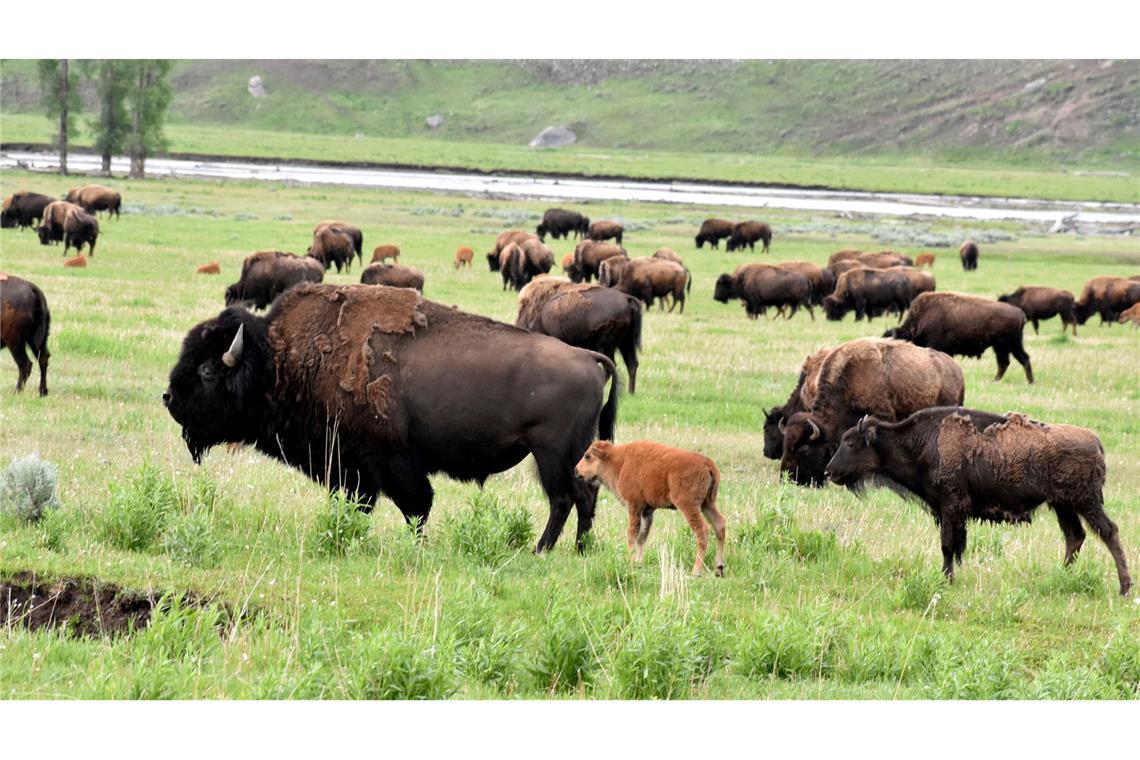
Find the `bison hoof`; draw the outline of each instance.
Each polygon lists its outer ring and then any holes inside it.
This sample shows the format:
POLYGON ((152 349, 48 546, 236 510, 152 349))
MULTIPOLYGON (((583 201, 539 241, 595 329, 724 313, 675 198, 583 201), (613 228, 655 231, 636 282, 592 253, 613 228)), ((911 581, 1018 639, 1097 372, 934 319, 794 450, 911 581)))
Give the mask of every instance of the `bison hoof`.
POLYGON ((718 577, 724 577, 725 573, 725 567, 722 565, 718 565, 715 570, 715 575, 718 577))

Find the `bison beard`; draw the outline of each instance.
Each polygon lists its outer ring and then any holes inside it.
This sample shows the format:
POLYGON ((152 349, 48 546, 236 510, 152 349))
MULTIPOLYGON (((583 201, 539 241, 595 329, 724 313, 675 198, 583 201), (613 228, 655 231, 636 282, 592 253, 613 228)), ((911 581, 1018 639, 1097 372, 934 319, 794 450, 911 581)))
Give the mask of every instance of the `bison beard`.
POLYGON ((597 491, 574 475, 573 468, 598 431, 601 438, 612 438, 616 411, 616 386, 602 405, 606 382, 617 374, 607 357, 425 300, 416 291, 378 286, 332 286, 305 283, 283 295, 264 319, 234 307, 190 330, 163 398, 196 462, 209 447, 225 442, 249 443, 329 487, 354 491, 370 510, 381 493, 392 499, 410 523, 423 524, 431 510, 433 494, 428 475, 438 472, 482 484, 489 475, 509 469, 533 452, 550 505, 550 518, 535 551, 553 548, 573 504, 578 513, 578 543, 591 526, 597 491))

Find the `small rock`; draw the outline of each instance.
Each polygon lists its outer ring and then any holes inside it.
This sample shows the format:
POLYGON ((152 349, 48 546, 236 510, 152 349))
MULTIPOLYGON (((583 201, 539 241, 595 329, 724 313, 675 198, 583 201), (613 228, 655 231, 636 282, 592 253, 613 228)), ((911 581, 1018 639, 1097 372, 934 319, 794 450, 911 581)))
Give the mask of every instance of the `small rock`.
POLYGON ((563 126, 557 127, 548 127, 542 130, 528 145, 533 148, 554 148, 561 147, 572 144, 576 141, 577 137, 575 133, 563 126))
POLYGON ((258 98, 266 96, 267 94, 260 76, 256 75, 249 79, 247 86, 247 90, 251 96, 258 98))
POLYGON ((444 121, 443 116, 439 114, 435 114, 426 118, 426 125, 431 129, 435 129, 442 125, 443 121, 444 121))
POLYGON ((1047 78, 1040 78, 1026 84, 1023 88, 1023 92, 1027 93, 1032 92, 1044 86, 1047 82, 1047 78))

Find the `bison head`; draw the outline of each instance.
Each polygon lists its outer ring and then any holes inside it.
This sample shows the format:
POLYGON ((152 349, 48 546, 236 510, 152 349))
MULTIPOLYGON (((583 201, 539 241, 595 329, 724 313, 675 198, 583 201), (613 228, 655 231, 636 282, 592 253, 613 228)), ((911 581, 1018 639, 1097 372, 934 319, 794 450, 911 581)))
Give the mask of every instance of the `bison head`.
POLYGON ((40 226, 36 229, 41 245, 48 245, 51 241, 51 227, 45 223, 40 226))
POLYGON ((860 491, 866 479, 877 471, 879 464, 879 457, 873 445, 876 437, 878 420, 868 415, 843 434, 837 450, 825 468, 825 477, 854 491, 860 491))
POLYGON ((199 324, 186 335, 179 360, 171 371, 169 385, 163 396, 163 402, 172 416, 182 427, 182 436, 194 461, 199 464, 203 453, 213 446, 225 442, 248 442, 255 439, 267 414, 266 399, 275 385, 275 375, 265 320, 253 316, 243 309, 229 307, 216 318, 199 324))
POLYGON ((1074 312, 1076 320, 1079 325, 1084 325, 1091 316, 1097 312, 1097 306, 1091 301, 1083 304, 1079 302, 1075 303, 1074 312))
POLYGON ((726 303, 732 298, 736 297, 735 289, 732 276, 728 274, 723 274, 718 277, 715 285, 714 296, 714 300, 722 303, 726 303))
POLYGON ((584 271, 580 263, 575 262, 565 269, 564 271, 568 278, 574 283, 582 283, 585 279, 584 271))
POLYGON ((588 484, 595 485, 601 481, 606 462, 610 456, 613 446, 612 442, 605 440, 600 440, 593 443, 584 454, 575 467, 575 474, 588 484))
POLYGON ((763 453, 766 458, 779 461, 783 449, 785 424, 783 407, 775 407, 765 413, 765 420, 763 429, 764 439, 764 446, 763 453))
POLYGON ((840 321, 845 316, 847 309, 843 302, 838 298, 833 295, 824 298, 821 302, 828 320, 831 321, 840 321))
POLYGON ((18 222, 18 218, 14 209, 5 208, 0 213, 0 228, 15 228, 18 222))
POLYGON ((782 455, 780 461, 781 470, 799 485, 816 487, 821 486, 826 482, 824 474, 826 466, 834 451, 835 446, 820 419, 815 415, 804 411, 791 416, 785 423, 782 455))
POLYGON ((491 273, 492 272, 498 272, 500 268, 499 254, 496 252, 491 252, 486 255, 491 273))

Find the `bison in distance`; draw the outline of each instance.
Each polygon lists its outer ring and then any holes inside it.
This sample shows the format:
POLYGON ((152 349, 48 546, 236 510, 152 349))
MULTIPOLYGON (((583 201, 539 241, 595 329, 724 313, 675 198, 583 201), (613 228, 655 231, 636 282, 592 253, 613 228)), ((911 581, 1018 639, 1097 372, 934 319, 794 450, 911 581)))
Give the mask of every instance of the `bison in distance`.
POLYGON ((381 494, 391 498, 409 523, 423 524, 432 508, 433 492, 428 476, 436 472, 482 484, 490 475, 510 469, 533 453, 550 506, 550 516, 535 551, 553 548, 572 507, 577 507, 579 548, 593 521, 597 489, 574 475, 575 464, 596 436, 611 440, 616 416, 616 386, 605 400, 605 384, 617 376, 612 362, 605 356, 426 300, 416 290, 360 285, 337 286, 305 283, 285 293, 265 318, 233 307, 189 330, 163 399, 196 463, 209 448, 227 442, 251 444, 265 454, 297 468, 325 486, 354 493, 370 510, 381 494))
POLYGON ((806 308, 814 321, 814 311, 811 304, 812 283, 801 274, 772 265, 753 263, 741 265, 732 275, 723 274, 717 279, 714 290, 714 299, 722 304, 734 299, 741 299, 750 320, 767 313, 767 307, 776 307, 777 313, 789 318, 801 307, 806 308), (785 314, 785 307, 790 307, 790 313, 785 314))
POLYGON ((843 434, 841 444, 826 468, 829 479, 857 491, 868 481, 884 483, 900 493, 921 498, 940 528, 944 574, 953 581, 955 563, 961 564, 967 541, 967 521, 971 519, 1005 523, 1027 523, 1042 502, 1052 507, 1065 538, 1064 564, 1072 564, 1087 536, 1081 522, 1082 518, 1107 546, 1116 564, 1120 593, 1125 596, 1132 585, 1117 527, 1102 508, 1106 468, 1103 446, 1091 430, 1065 425, 1046 425, 1014 412, 1001 416, 959 407, 926 409, 893 424, 868 415, 843 434))
POLYGON ((597 221, 589 226, 588 235, 588 239, 593 241, 600 242, 613 239, 616 244, 620 246, 623 240, 624 228, 621 223, 613 221, 597 221))
POLYGON ((1076 336, 1077 319, 1075 311, 1075 299, 1072 293, 1066 290, 1048 287, 1028 287, 1022 286, 1012 293, 999 296, 997 300, 1020 308, 1034 327, 1035 334, 1039 334, 1039 321, 1060 315, 1063 334, 1066 326, 1071 326, 1073 335, 1076 336))
POLYGON ((314 238, 325 228, 329 228, 348 236, 352 242, 354 251, 360 264, 363 264, 363 233, 359 228, 340 221, 331 220, 327 220, 317 224, 314 228, 314 238))
POLYGON ((977 244, 972 241, 968 240, 961 245, 959 252, 964 271, 972 271, 977 269, 979 254, 979 250, 977 244))
POLYGON ((0 349, 8 348, 18 368, 16 392, 22 391, 32 371, 32 363, 26 354, 29 348, 38 361, 40 371, 39 396, 47 395, 46 376, 50 355, 47 345, 50 329, 51 317, 46 298, 40 288, 27 280, 0 272, 0 349))
POLYGON ((1074 312, 1078 323, 1083 325, 1093 314, 1100 314, 1102 324, 1115 322, 1121 313, 1140 301, 1140 283, 1134 278, 1127 278, 1115 276, 1100 276, 1092 279, 1085 285, 1080 296, 1075 305, 1074 312))
POLYGON ((509 244, 520 244, 529 238, 535 237, 532 234, 521 230, 508 230, 499 234, 491 251, 486 255, 491 273, 501 271, 502 252, 509 244))
POLYGON ((722 219, 710 218, 703 222, 695 238, 696 248, 701 249, 704 243, 708 242, 713 250, 718 249, 720 240, 731 236, 736 225, 730 221, 722 219))
POLYGON ((247 304, 256 309, 266 309, 278 296, 301 282, 320 283, 323 279, 325 268, 321 262, 310 256, 300 257, 291 253, 276 251, 265 251, 251 254, 244 260, 239 281, 229 286, 225 293, 225 305, 247 304))
POLYGON ((99 185, 91 185, 70 190, 64 200, 81 206, 86 212, 93 214, 99 211, 107 211, 109 217, 112 213, 117 219, 120 215, 121 203, 121 195, 118 191, 99 185))
POLYGON ((423 272, 419 269, 397 264, 371 264, 362 272, 361 283, 371 285, 384 285, 393 287, 412 288, 422 293, 425 281, 423 272))
POLYGON ((619 270, 614 288, 642 301, 647 308, 651 307, 656 299, 660 298, 659 310, 664 308, 666 298, 671 298, 670 313, 680 303, 680 313, 684 313, 686 293, 691 290, 691 280, 688 270, 681 265, 671 261, 650 257, 640 257, 631 260, 619 270))
POLYGON ((735 225, 726 245, 726 250, 730 252, 741 250, 747 247, 754 252, 756 242, 762 242, 762 253, 768 253, 773 231, 768 224, 754 221, 746 221, 735 225))
POLYGON ((618 245, 587 240, 581 242, 576 246, 574 254, 574 261, 567 274, 573 282, 589 282, 599 274, 599 269, 603 261, 616 256, 627 257, 626 250, 618 245))
POLYGON ((20 191, 5 199, 0 214, 0 228, 18 228, 22 229, 35 226, 41 221, 46 207, 56 200, 51 197, 37 193, 25 191, 20 191))
POLYGON ((539 241, 544 242, 545 236, 549 234, 553 239, 568 239, 572 233, 576 238, 588 236, 590 225, 590 219, 577 212, 552 207, 545 212, 541 223, 535 228, 539 241))

